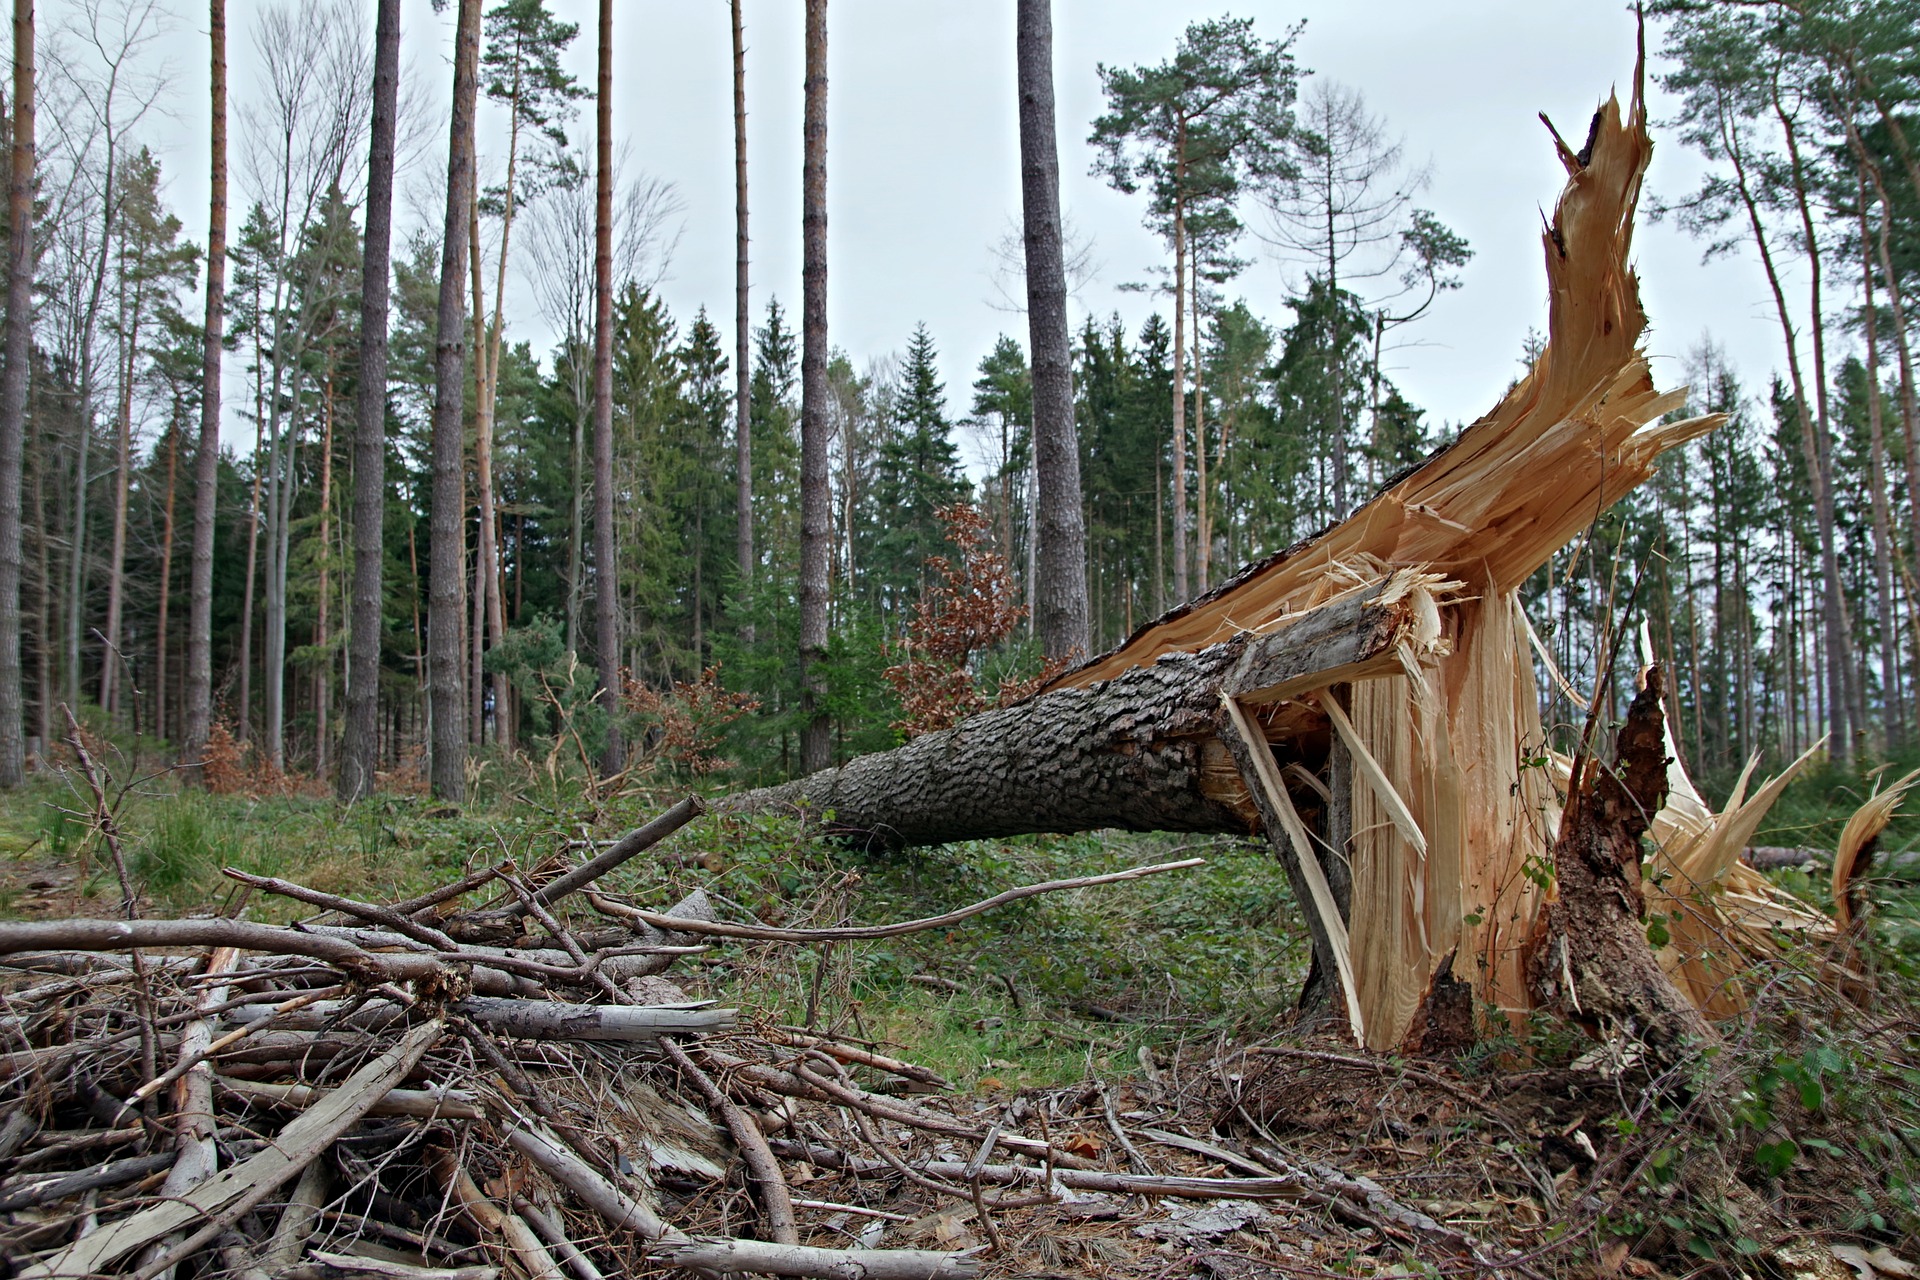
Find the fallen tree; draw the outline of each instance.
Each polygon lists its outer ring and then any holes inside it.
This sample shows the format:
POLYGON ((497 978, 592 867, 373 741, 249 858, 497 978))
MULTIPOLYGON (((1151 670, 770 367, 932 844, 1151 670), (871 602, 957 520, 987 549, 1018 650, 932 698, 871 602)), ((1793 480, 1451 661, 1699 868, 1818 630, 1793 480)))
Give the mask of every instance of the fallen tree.
MULTIPOLYGON (((1518 598, 1527 579, 1594 519, 1650 476, 1661 454, 1718 426, 1719 415, 1678 419, 1686 391, 1656 389, 1638 341, 1646 323, 1630 258, 1634 209, 1651 151, 1638 75, 1630 104, 1603 103, 1579 152, 1553 134, 1568 179, 1543 238, 1549 287, 1549 339, 1527 375, 1454 441, 1330 529, 1255 564, 1016 703, 827 772, 732 798, 732 811, 796 810, 843 836, 892 846, 1103 828, 1265 833, 1285 867, 1311 932, 1320 974, 1337 980, 1354 1033, 1374 1049, 1417 1043, 1452 1015, 1470 1026, 1477 1010, 1519 1018, 1542 998, 1527 974, 1557 889, 1551 871, 1563 799, 1545 756, 1531 629, 1518 598)), ((1712 814, 1675 765, 1670 807, 1654 818, 1656 891, 1676 928, 1658 963, 1699 1007, 1717 1012, 1739 997, 1732 978, 1780 927, 1827 930, 1831 922, 1788 901, 1738 858, 1785 778, 1712 814)))

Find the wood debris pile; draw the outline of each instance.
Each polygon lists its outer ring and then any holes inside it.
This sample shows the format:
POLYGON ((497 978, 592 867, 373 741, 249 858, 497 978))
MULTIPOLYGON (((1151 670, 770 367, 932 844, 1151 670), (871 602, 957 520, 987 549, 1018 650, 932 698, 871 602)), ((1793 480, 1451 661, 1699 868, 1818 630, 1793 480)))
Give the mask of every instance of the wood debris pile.
POLYGON ((723 922, 702 892, 658 913, 595 890, 596 881, 700 812, 690 799, 575 868, 522 878, 511 866, 490 867, 408 901, 374 905, 231 870, 253 892, 294 899, 319 912, 291 927, 227 917, 0 922, 0 1267, 10 1276, 392 1277, 449 1280, 699 1272, 933 1280, 977 1274, 980 1255, 1050 1257, 1069 1228, 1085 1238, 1085 1258, 1114 1262, 1300 1213, 1389 1226, 1400 1237, 1486 1262, 1489 1247, 1397 1202, 1375 1183, 1219 1148, 1210 1129, 1099 1086, 975 1102, 941 1095, 947 1082, 873 1043, 775 1025, 745 1026, 733 1011, 688 998, 664 972, 718 936, 757 945, 837 943, 937 928, 1017 898, 1193 867, 1195 859, 1019 888, 930 921, 812 930, 723 922))
POLYGON ((971 1140, 964 1123, 855 1087, 849 1065, 929 1086, 939 1077, 859 1048, 793 1033, 734 1034, 735 1011, 688 999, 662 974, 678 957, 706 950, 699 937, 671 926, 710 921, 713 906, 697 892, 649 925, 640 910, 592 894, 619 927, 580 932, 560 921, 557 903, 682 825, 702 808, 690 799, 571 872, 537 885, 496 866, 406 902, 377 906, 230 870, 256 891, 296 898, 324 914, 289 928, 230 918, 31 921, 0 926, 0 1265, 22 1280, 95 1274, 285 1276, 577 1277, 673 1270, 932 1280, 976 1272, 965 1251, 804 1246, 793 1203, 762 1132, 786 1124, 782 1097, 853 1097, 881 1123, 931 1125, 971 1140), (755 1239, 728 1232, 722 1191, 743 1160, 761 1206, 755 1239), (452 908, 466 894, 493 895, 473 911, 452 908))

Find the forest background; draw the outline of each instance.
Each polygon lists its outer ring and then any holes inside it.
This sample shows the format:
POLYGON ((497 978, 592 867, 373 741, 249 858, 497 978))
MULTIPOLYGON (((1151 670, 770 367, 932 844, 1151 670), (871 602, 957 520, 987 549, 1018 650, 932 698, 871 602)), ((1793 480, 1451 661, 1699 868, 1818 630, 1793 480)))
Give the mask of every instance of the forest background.
MULTIPOLYGON (((1021 338, 1003 336, 970 365, 953 365, 934 327, 912 327, 894 349, 836 350, 830 365, 830 616, 821 707, 804 711, 800 664, 800 474, 798 301, 756 289, 746 362, 749 475, 742 481, 732 296, 674 311, 662 283, 687 253, 685 197, 629 154, 616 189, 611 563, 596 551, 591 469, 593 237, 591 86, 568 72, 591 39, 530 0, 490 8, 482 34, 483 121, 466 413, 468 504, 457 554, 467 599, 498 604, 467 619, 465 750, 522 753, 554 770, 601 759, 610 728, 669 770, 775 777, 798 768, 803 720, 825 714, 835 759, 889 745, 926 720, 909 702, 944 578, 930 556, 966 561, 997 606, 993 630, 939 656, 983 699, 1037 672, 1031 372, 1021 338), (618 654, 597 642, 590 605, 602 581, 618 594, 618 654), (614 717, 591 701, 599 669, 622 672, 614 717), (964 501, 978 516, 958 543, 951 508, 964 501)), ((1920 269, 1918 10, 1892 1, 1681 4, 1656 7, 1648 32, 1677 178, 1654 177, 1667 225, 1759 272, 1748 295, 1778 337, 1757 367, 1750 324, 1734 323, 1744 363, 1709 331, 1670 374, 1729 425, 1669 459, 1660 476, 1541 572, 1531 597, 1543 658, 1583 688, 1629 600, 1673 673, 1675 726, 1697 776, 1725 779, 1754 751, 1777 760, 1830 733, 1836 759, 1900 754, 1912 743, 1920 642, 1914 611, 1920 550, 1911 303, 1920 269)), ((1125 312, 1080 310, 1072 341, 1092 651, 1260 555, 1318 530, 1459 429, 1400 386, 1421 342, 1446 342, 1474 256, 1519 248, 1467 243, 1460 212, 1434 207, 1427 168, 1354 86, 1306 73, 1300 31, 1264 19, 1196 21, 1165 54, 1237 74, 1251 122, 1209 187, 1137 189, 1152 133, 1128 114, 1128 68, 1101 67, 1098 118, 1061 121, 1062 168, 1108 181, 1167 252, 1121 261, 1069 237, 1076 276, 1136 285, 1125 312), (1194 219, 1176 258, 1169 189, 1194 219)), ((61 704, 138 754, 167 759, 187 717, 187 537, 201 408, 200 211, 175 202, 157 144, 200 118, 168 77, 163 45, 192 19, 145 0, 44 6, 32 368, 24 444, 21 628, 25 725, 38 752, 67 736, 61 704)), ((232 87, 235 150, 210 650, 220 758, 257 778, 332 777, 346 689, 372 16, 363 5, 245 6, 232 28, 258 73, 232 87)), ((434 558, 430 440, 442 244, 431 211, 393 241, 377 766, 395 789, 424 785, 426 618, 434 558)), ((428 60, 401 78, 402 203, 435 210, 445 69, 428 60)), ((1021 334, 1018 239, 1004 247, 1005 330, 1021 334)), ((1488 404, 1531 346, 1502 369, 1472 369, 1488 404)), ((1549 722, 1574 718, 1562 692, 1549 722)))

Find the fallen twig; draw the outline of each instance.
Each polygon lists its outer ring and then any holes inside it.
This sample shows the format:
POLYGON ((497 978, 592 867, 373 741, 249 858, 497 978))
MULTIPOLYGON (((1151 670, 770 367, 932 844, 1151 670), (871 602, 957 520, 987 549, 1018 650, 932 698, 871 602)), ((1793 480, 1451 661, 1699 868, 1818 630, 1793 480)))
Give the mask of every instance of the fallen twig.
POLYGON ((1056 880, 1011 889, 984 900, 942 915, 888 925, 798 929, 708 921, 687 920, 634 908, 634 917, 662 929, 750 940, 807 943, 881 939, 944 927, 1015 901, 1047 893, 1133 880, 1152 875, 1204 865, 1205 859, 1193 858, 1093 876, 1056 880))

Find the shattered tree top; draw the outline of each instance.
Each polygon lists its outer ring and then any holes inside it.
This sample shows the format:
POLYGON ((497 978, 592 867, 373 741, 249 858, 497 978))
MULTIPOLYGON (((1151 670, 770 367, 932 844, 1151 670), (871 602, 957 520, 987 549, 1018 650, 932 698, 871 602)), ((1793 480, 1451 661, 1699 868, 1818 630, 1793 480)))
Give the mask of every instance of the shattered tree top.
POLYGON ((1527 375, 1455 440, 1339 523, 1243 570, 1207 593, 1143 626, 1118 647, 1058 676, 1046 690, 1084 687, 1176 651, 1196 651, 1242 632, 1264 630, 1352 585, 1352 569, 1374 578, 1400 566, 1432 569, 1461 579, 1474 591, 1510 592, 1595 518, 1649 477, 1660 453, 1717 427, 1722 414, 1663 423, 1661 417, 1686 404, 1686 390, 1657 391, 1638 341, 1646 322, 1629 258, 1635 207, 1652 149, 1638 75, 1626 113, 1612 96, 1595 114, 1586 148, 1577 155, 1555 134, 1556 149, 1570 176, 1543 237, 1549 286, 1549 341, 1527 375))

